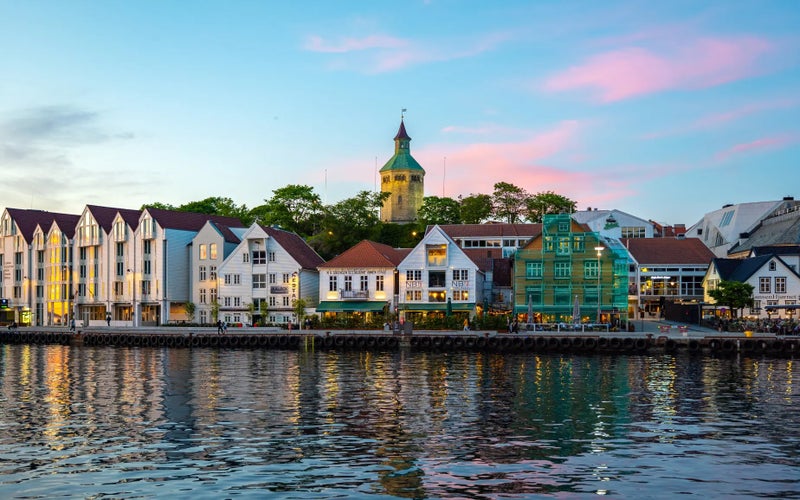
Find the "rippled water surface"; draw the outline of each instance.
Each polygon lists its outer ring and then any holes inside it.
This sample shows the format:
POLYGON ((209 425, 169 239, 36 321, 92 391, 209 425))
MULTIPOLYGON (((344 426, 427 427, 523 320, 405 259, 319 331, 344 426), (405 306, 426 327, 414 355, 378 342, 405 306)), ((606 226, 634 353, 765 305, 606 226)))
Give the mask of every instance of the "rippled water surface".
POLYGON ((703 497, 800 497, 800 381, 795 360, 656 356, 618 356, 508 355, 477 353, 386 353, 38 346, 0 345, 0 497, 50 498, 54 497, 331 498, 397 497, 414 498, 503 498, 608 496, 632 498, 703 497))

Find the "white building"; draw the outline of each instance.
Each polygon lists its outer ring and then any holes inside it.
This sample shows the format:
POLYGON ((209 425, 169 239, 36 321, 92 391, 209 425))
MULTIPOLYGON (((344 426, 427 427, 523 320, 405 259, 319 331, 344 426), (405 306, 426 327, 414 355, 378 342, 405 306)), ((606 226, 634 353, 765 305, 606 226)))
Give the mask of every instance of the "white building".
POLYGON ((606 237, 619 239, 626 238, 654 238, 654 224, 650 221, 645 220, 627 213, 614 209, 608 210, 589 209, 584 211, 577 211, 572 214, 572 218, 579 223, 584 224, 588 227, 591 232, 596 232, 606 237))
POLYGON ((412 249, 397 249, 384 244, 363 240, 346 251, 318 267, 320 275, 319 295, 321 299, 316 311, 326 318, 338 318, 347 317, 357 324, 368 324, 373 321, 385 322, 389 320, 389 315, 397 312, 397 267, 412 249))
MULTIPOLYGON (((219 266, 217 274, 219 319, 231 323, 264 323, 279 324, 296 323, 295 302, 301 298, 306 304, 305 313, 313 312, 319 301, 319 274, 316 268, 325 261, 297 234, 270 227, 253 224, 241 235, 241 241, 219 266)), ((201 307, 209 311, 206 306, 200 303, 201 307)))
POLYGON ((713 260, 709 268, 704 281, 704 287, 706 291, 705 302, 714 304, 715 300, 708 295, 708 291, 715 289, 721 280, 743 282, 753 286, 753 308, 746 308, 743 312, 744 316, 763 318, 790 317, 796 317, 800 296, 800 277, 795 266, 787 263, 781 256, 771 254, 743 259, 731 259, 717 258, 713 260))
POLYGON ((433 226, 398 266, 399 282, 399 315, 405 320, 413 321, 415 317, 427 315, 432 312, 438 313, 465 312, 471 317, 476 316, 478 306, 482 308, 485 275, 476 263, 438 226, 433 226))
POLYGON ((726 205, 719 209, 704 215, 702 219, 693 225, 686 231, 685 236, 700 239, 708 246, 717 257, 727 257, 730 249, 741 244, 749 238, 752 231, 765 219, 777 212, 784 211, 797 205, 793 197, 785 197, 784 199, 776 201, 754 202, 726 205))

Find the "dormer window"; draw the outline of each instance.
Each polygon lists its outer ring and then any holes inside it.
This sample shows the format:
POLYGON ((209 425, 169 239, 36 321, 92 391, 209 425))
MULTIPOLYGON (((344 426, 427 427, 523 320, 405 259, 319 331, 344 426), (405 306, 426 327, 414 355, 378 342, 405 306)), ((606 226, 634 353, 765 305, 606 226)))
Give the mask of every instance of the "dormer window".
POLYGON ((777 267, 777 265, 775 261, 774 260, 769 262, 769 271, 776 271, 777 267))

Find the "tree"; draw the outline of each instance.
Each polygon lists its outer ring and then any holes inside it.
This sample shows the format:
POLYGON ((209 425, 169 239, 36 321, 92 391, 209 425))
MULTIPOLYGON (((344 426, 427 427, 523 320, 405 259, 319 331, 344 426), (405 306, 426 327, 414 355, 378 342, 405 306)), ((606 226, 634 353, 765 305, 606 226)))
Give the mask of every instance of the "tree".
POLYGON ((550 191, 538 193, 527 199, 527 220, 534 223, 539 223, 543 221, 543 216, 548 214, 573 213, 576 208, 576 202, 568 198, 550 191))
POLYGON ((307 241, 323 258, 328 259, 344 251, 364 239, 376 240, 381 231, 382 224, 379 218, 379 211, 384 199, 390 194, 362 191, 355 197, 343 200, 331 206, 325 207, 325 216, 322 222, 322 230, 307 241))
POLYGON ((187 318, 189 323, 193 323, 196 311, 196 305, 192 302, 190 301, 185 303, 184 308, 187 318))
POLYGON ((526 212, 527 202, 530 196, 524 189, 509 183, 503 182, 494 183, 494 191, 492 197, 493 216, 502 219, 511 224, 520 222, 523 219, 526 212))
POLYGON ((253 219, 252 215, 246 205, 236 205, 230 197, 209 197, 202 200, 189 202, 178 207, 177 210, 182 211, 207 214, 212 215, 217 215, 236 218, 242 221, 245 226, 249 226, 253 219))
POLYGON ((215 300, 211 302, 211 316, 213 321, 216 322, 219 320, 219 315, 220 305, 218 301, 215 300))
POLYGON ((752 294, 754 288, 751 284, 735 281, 731 281, 723 280, 718 283, 717 288, 708 291, 709 296, 714 299, 717 304, 729 307, 732 310, 739 310, 745 307, 752 306, 753 302, 752 294))
POLYGON ((491 196, 484 194, 472 194, 460 200, 460 218, 462 223, 467 224, 479 224, 487 220, 492 215, 492 201, 491 196))
POLYGON ((314 191, 311 186, 291 184, 273 191, 273 197, 265 200, 265 204, 251 210, 251 214, 257 223, 270 226, 276 225, 285 230, 296 233, 302 237, 307 237, 319 231, 319 223, 324 212, 320 197, 314 191))
POLYGON ((166 210, 176 210, 177 208, 173 205, 160 202, 151 202, 153 203, 148 203, 141 206, 140 210, 143 210, 147 208, 154 208, 166 210))
POLYGON ((298 325, 302 330, 302 324, 305 317, 305 310, 307 306, 306 300, 302 298, 299 298, 294 301, 293 308, 294 313, 298 319, 298 325))
POLYGON ((423 202, 418 212, 418 218, 421 224, 425 225, 444 224, 458 224, 461 222, 460 207, 458 201, 445 197, 429 196, 423 198, 423 202))

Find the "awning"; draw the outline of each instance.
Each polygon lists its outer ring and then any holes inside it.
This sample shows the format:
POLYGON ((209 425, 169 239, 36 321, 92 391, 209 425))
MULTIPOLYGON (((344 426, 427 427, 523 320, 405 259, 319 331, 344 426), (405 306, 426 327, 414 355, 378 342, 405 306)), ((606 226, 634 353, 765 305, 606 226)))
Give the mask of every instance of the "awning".
MULTIPOLYGON (((438 302, 436 303, 406 303, 400 304, 399 310, 410 311, 439 311, 446 312, 447 308, 447 302, 438 302)), ((473 311, 475 308, 475 303, 458 303, 455 302, 451 303, 452 311, 473 311)))
POLYGON ((316 312, 381 312, 387 304, 387 302, 371 301, 322 301, 316 308, 316 312))

